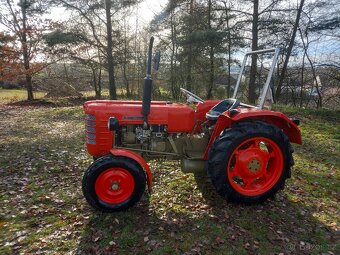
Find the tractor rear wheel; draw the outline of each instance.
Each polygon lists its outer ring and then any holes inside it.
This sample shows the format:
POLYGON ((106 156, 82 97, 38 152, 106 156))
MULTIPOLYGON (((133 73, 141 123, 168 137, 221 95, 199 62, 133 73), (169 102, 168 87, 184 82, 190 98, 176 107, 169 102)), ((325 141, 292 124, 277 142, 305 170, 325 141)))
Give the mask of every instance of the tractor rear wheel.
POLYGON ((146 177, 143 170, 135 161, 125 157, 115 157, 111 156, 105 156, 98 159, 88 168, 84 174, 82 184, 83 193, 88 203, 94 208, 104 212, 111 212, 123 210, 129 208, 139 201, 142 196, 145 189, 146 177))
POLYGON ((213 185, 221 196, 230 201, 249 204, 262 202, 274 194, 280 189, 284 188, 286 178, 290 178, 290 168, 294 163, 292 156, 293 151, 287 136, 277 127, 267 123, 259 121, 248 121, 237 123, 231 128, 225 130, 215 141, 209 153, 208 168, 208 173, 212 180, 213 185))

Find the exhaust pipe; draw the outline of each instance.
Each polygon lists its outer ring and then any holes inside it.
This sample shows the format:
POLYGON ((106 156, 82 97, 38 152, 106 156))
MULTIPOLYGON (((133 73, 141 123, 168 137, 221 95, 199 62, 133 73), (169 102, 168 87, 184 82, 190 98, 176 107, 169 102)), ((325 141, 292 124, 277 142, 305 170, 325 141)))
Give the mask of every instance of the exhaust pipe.
POLYGON ((152 90, 152 86, 153 82, 151 76, 151 72, 152 52, 152 46, 153 48, 154 37, 151 37, 150 39, 148 51, 148 52, 147 73, 144 79, 143 90, 143 98, 142 109, 141 113, 143 114, 144 124, 143 126, 145 130, 146 129, 148 125, 148 116, 150 113, 151 100, 152 90))

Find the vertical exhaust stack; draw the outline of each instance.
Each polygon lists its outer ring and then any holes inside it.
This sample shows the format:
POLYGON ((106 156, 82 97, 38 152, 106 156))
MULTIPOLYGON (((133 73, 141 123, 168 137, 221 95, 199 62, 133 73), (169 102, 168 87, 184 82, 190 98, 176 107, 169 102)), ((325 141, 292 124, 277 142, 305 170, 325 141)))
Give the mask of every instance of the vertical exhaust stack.
POLYGON ((143 95, 142 112, 144 119, 144 126, 143 124, 144 129, 146 129, 148 125, 148 115, 150 114, 151 98, 152 90, 152 86, 153 82, 151 76, 151 71, 152 53, 152 49, 153 45, 154 37, 151 37, 150 39, 148 53, 147 72, 145 78, 144 77, 143 91, 143 95))

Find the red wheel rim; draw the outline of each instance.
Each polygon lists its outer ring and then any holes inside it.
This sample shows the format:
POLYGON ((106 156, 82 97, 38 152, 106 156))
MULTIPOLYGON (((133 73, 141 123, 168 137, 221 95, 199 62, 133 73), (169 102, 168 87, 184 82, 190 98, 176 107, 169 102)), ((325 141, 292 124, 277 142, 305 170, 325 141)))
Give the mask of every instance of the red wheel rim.
POLYGON ((95 183, 95 191, 99 199, 106 203, 112 204, 116 204, 121 203, 126 200, 132 195, 134 188, 135 184, 134 179, 130 172, 127 170, 122 168, 118 168, 114 167, 115 168, 110 168, 101 173, 98 177, 95 183))
POLYGON ((280 148, 273 140, 262 137, 255 137, 246 140, 239 145, 233 152, 228 163, 227 172, 229 181, 232 187, 239 193, 249 196, 254 196, 262 194, 270 190, 278 181, 283 171, 284 160, 282 152, 280 148))

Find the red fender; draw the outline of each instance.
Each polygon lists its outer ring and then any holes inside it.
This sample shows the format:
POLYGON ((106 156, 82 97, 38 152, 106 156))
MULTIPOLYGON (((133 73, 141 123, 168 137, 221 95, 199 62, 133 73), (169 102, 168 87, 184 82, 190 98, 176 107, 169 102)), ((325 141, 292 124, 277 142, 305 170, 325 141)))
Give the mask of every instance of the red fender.
POLYGON ((206 150, 204 155, 204 159, 207 160, 208 158, 208 152, 214 141, 216 137, 220 135, 223 130, 232 126, 235 122, 242 121, 249 119, 259 120, 265 122, 270 123, 279 128, 286 134, 291 142, 299 144, 302 144, 302 140, 299 128, 294 122, 281 112, 276 112, 268 110, 263 110, 255 108, 247 108, 243 109, 238 109, 236 114, 232 114, 228 111, 221 114, 217 121, 213 132, 206 150))
POLYGON ((147 178, 148 189, 151 194, 152 188, 152 174, 150 168, 144 158, 142 157, 138 154, 129 150, 122 149, 118 149, 112 148, 110 151, 111 154, 115 156, 121 156, 130 158, 137 162, 144 170, 146 172, 147 178))

